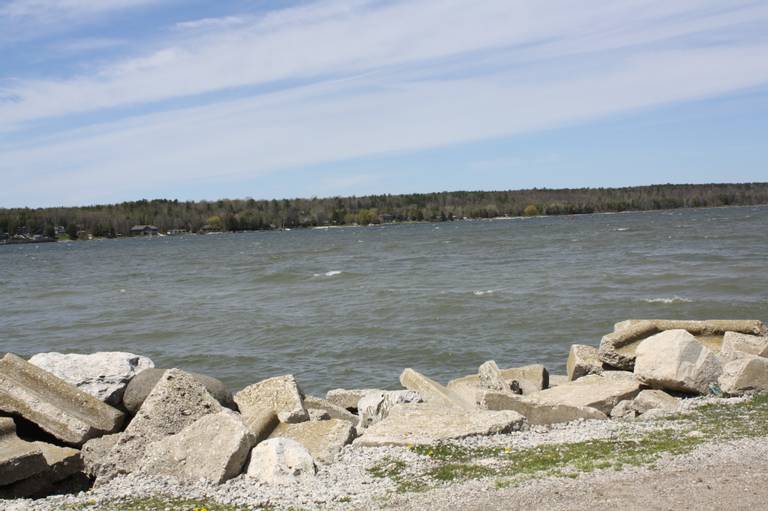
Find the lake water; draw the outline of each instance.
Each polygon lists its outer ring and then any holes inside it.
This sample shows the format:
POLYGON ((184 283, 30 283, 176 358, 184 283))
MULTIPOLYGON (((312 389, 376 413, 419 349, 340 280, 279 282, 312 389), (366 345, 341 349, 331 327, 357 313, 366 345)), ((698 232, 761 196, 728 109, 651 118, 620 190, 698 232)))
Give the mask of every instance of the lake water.
POLYGON ((86 352, 117 349, 150 356, 159 367, 178 367, 219 377, 235 390, 267 377, 294 372, 306 391, 318 394, 335 387, 397 387, 400 370, 411 366, 441 381, 475 372, 482 362, 494 358, 501 367, 543 362, 553 373, 562 373, 571 343, 598 344, 602 335, 612 330, 613 323, 628 318, 768 318, 768 207, 744 207, 373 227, 114 240, 0 247, 0 350, 27 356, 41 351, 86 352))

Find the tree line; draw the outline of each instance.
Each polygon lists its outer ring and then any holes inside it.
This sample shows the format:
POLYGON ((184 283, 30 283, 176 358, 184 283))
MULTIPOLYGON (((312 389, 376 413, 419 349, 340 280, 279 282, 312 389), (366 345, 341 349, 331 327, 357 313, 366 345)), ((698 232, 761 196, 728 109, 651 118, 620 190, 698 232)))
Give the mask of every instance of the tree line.
POLYGON ((116 204, 75 207, 23 208, 0 208, 0 232, 7 235, 24 234, 54 235, 60 225, 71 238, 89 235, 100 237, 126 236, 134 225, 155 225, 162 232, 181 229, 189 232, 261 230, 337 225, 365 225, 391 222, 422 221, 437 222, 468 218, 475 219, 509 216, 556 215, 742 205, 768 204, 768 183, 744 183, 740 184, 673 184, 615 188, 543 189, 497 191, 461 191, 433 193, 274 200, 224 199, 215 201, 141 200, 116 204))

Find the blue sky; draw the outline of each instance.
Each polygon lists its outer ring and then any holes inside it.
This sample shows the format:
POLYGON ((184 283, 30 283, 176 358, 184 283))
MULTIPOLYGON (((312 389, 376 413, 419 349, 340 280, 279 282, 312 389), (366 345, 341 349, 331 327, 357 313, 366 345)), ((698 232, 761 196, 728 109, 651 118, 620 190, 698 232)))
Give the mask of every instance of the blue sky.
POLYGON ((768 181, 768 5, 765 1, 649 0, 602 1, 434 0, 339 0, 296 2, 271 0, 0 0, 0 207, 78 205, 160 197, 184 199, 259 198, 541 187, 616 186, 654 183, 768 181))

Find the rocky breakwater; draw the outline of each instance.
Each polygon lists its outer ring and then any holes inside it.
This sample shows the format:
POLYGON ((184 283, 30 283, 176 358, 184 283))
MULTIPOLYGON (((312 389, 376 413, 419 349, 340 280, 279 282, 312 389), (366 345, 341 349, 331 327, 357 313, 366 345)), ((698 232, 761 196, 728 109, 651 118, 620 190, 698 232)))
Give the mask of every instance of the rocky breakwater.
POLYGON ((150 360, 127 353, 78 356, 77 361, 98 361, 99 369, 80 368, 73 372, 69 355, 37 356, 28 362, 9 353, 0 360, 0 498, 36 497, 106 485, 123 475, 169 477, 183 483, 219 484, 234 478, 244 485, 279 487, 312 483, 320 469, 332 466, 349 450, 371 447, 425 445, 471 437, 512 433, 529 427, 581 420, 632 420, 657 417, 682 409, 684 398, 705 395, 740 395, 768 390, 768 331, 761 321, 701 321, 633 320, 617 323, 614 332, 605 336, 600 346, 574 345, 568 354, 568 375, 552 375, 540 364, 500 369, 493 360, 480 365, 476 374, 459 377, 444 385, 410 368, 400 374, 402 390, 364 389, 334 389, 324 397, 306 395, 293 375, 274 376, 257 382, 232 395, 218 379, 177 369, 155 369, 150 360), (46 360, 45 370, 31 362, 46 360))

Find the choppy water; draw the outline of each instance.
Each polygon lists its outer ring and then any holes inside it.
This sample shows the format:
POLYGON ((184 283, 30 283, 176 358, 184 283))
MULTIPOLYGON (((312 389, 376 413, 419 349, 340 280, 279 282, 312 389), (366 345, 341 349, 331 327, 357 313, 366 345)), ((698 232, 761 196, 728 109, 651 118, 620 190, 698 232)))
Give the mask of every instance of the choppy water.
POLYGON ((570 343, 596 344, 617 320, 645 317, 692 318, 768 318, 768 206, 413 225, 175 237, 14 246, 0 246, 0 349, 25 356, 42 351, 83 352, 120 349, 150 356, 159 366, 185 368, 219 377, 236 389, 269 376, 294 372, 307 391, 321 392, 334 387, 374 386, 395 388, 400 370, 409 365, 442 381, 474 371, 485 360, 494 359, 502 366, 541 362, 555 372, 563 372, 570 343))

